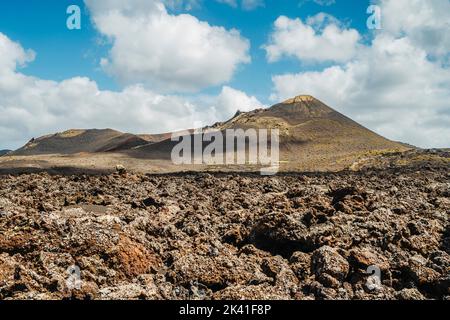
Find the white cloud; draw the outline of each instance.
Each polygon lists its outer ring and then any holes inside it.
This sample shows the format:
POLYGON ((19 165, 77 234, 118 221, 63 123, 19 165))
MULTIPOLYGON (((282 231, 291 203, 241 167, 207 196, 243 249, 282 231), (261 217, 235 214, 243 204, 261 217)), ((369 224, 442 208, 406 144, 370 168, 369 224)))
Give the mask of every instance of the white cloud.
POLYGON ((226 86, 222 88, 221 94, 217 97, 216 109, 220 111, 223 119, 227 119, 233 116, 238 110, 242 112, 250 111, 256 109, 265 107, 257 98, 253 96, 249 96, 243 92, 226 86))
POLYGON ((72 128, 112 128, 128 132, 141 133, 154 133, 191 128, 199 121, 206 124, 225 120, 239 109, 262 105, 257 99, 235 89, 224 87, 220 95, 208 97, 205 101, 191 99, 188 97, 158 94, 139 85, 128 86, 119 92, 100 90, 95 82, 85 77, 78 77, 59 82, 45 80, 25 75, 17 71, 17 66, 33 59, 32 51, 26 51, 17 43, 0 33, 0 148, 18 148, 31 138, 54 132, 62 131, 72 128))
POLYGON ((31 50, 25 50, 18 44, 10 41, 4 34, 0 33, 0 52, 2 53, 0 56, 0 71, 14 70, 18 66, 22 66, 31 61, 35 59, 35 53, 31 50))
POLYGON ((405 35, 416 45, 426 50, 430 55, 448 55, 450 48, 450 1, 446 0, 431 0, 427 1, 419 0, 400 0, 396 1, 388 0, 382 0, 380 4, 382 7, 382 23, 383 29, 397 36, 405 35))
MULTIPOLYGON (((319 13, 313 16, 309 16, 306 20, 306 24, 314 29, 316 33, 325 31, 323 30, 330 25, 334 25, 338 27, 338 28, 342 30, 349 29, 346 24, 341 22, 340 20, 329 14, 322 12, 319 13)), ((356 41, 355 44, 356 46, 356 41)))
MULTIPOLYGON (((273 76, 274 88, 273 99, 284 99, 301 93, 313 95, 347 115, 388 138, 414 144, 423 147, 450 147, 450 70, 445 62, 450 52, 450 47, 443 31, 450 18, 450 10, 445 10, 444 1, 436 0, 426 1, 382 0, 381 5, 384 30, 377 32, 370 46, 359 46, 354 58, 346 63, 332 66, 320 71, 279 75, 273 76), (443 19, 439 22, 432 22, 432 17, 443 19), (418 36, 423 33, 427 33, 429 38, 418 36), (422 15, 428 18, 422 20, 422 15)), ((317 50, 325 50, 326 46, 317 50)))
POLYGON ((135 16, 139 16, 144 18, 148 15, 152 13, 156 14, 166 12, 165 8, 164 3, 158 0, 132 0, 128 1, 118 0, 104 0, 100 1, 90 0, 84 0, 89 9, 91 13, 95 16, 106 15, 115 13, 122 14, 128 17, 135 16))
POLYGON ((200 3, 201 0, 164 0, 164 4, 169 8, 175 10, 184 10, 188 11, 199 8, 201 6, 200 3))
POLYGON ((141 83, 157 90, 167 92, 175 92, 196 91, 207 87, 219 85, 230 81, 237 70, 239 65, 250 62, 249 50, 250 44, 248 40, 242 37, 236 29, 227 30, 222 27, 212 26, 189 14, 173 15, 168 13, 163 4, 158 1, 133 0, 129 1, 107 0, 101 1, 85 0, 96 26, 100 33, 110 38, 112 42, 112 48, 109 57, 102 59, 102 67, 124 84, 132 84, 141 83))
POLYGON ((321 14, 310 18, 305 23, 300 19, 291 19, 282 15, 274 22, 274 29, 270 37, 269 43, 263 47, 265 48, 267 55, 268 62, 275 62, 286 56, 290 56, 295 57, 303 61, 314 62, 329 61, 344 62, 349 60, 355 55, 360 35, 355 29, 346 29, 335 23, 336 19, 331 19, 329 15, 321 14), (330 22, 323 29, 315 28, 319 24, 323 25, 324 19, 330 22))

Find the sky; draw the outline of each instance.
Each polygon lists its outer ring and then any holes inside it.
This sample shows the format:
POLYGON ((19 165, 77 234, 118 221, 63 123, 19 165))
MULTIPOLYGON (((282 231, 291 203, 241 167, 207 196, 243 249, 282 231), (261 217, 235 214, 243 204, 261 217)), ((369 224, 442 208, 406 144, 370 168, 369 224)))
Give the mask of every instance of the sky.
POLYGON ((33 137, 74 128, 111 128, 134 133, 159 133, 207 125, 230 118, 237 110, 245 111, 268 106, 300 94, 311 94, 325 103, 385 137, 423 147, 450 147, 450 0, 126 0, 17 0, 0 2, 0 149, 16 149, 33 137), (80 29, 69 30, 67 23, 73 16, 66 10, 73 5, 80 7, 80 29))

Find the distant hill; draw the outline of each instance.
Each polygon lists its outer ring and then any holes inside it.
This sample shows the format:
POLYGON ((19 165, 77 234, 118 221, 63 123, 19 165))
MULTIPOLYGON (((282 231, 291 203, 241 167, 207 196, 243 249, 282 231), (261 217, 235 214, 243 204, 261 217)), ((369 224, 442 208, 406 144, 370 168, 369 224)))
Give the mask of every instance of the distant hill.
POLYGON ((84 152, 88 153, 117 151, 130 149, 134 147, 148 143, 149 142, 135 135, 124 133, 110 129, 97 130, 99 129, 81 130, 73 129, 64 132, 48 135, 35 139, 30 140, 26 145, 12 153, 12 155, 31 155, 54 154, 72 154, 84 152))
MULTIPOLYGON (((339 170, 350 167, 356 160, 382 152, 404 151, 414 147, 398 142, 391 141, 373 132, 328 106, 312 96, 302 95, 285 101, 266 109, 259 109, 248 112, 239 112, 230 120, 218 123, 203 129, 221 131, 238 128, 245 129, 251 128, 260 129, 280 129, 280 161, 286 170, 301 170, 305 171, 328 170, 339 170)), ((176 142, 172 142, 170 133, 151 135, 135 135, 108 129, 101 130, 93 129, 91 130, 71 130, 33 139, 23 147, 11 153, 11 155, 29 155, 95 153, 114 153, 134 159, 161 160, 166 163, 170 162, 171 152, 176 142)))
MULTIPOLYGON (((280 146, 281 160, 288 169, 297 170, 336 169, 348 166, 359 157, 367 153, 372 153, 384 150, 390 150, 401 151, 410 149, 403 144, 389 140, 373 132, 338 112, 311 96, 303 95, 290 99, 267 109, 260 109, 248 112, 239 112, 229 121, 218 123, 206 128, 207 130, 246 129, 252 128, 259 129, 280 129, 280 146)), ((160 158, 170 159, 170 153, 176 142, 165 140, 157 143, 140 146, 127 153, 131 156, 151 159, 160 158)))
POLYGON ((7 154, 12 151, 10 150, 0 150, 0 156, 2 156, 7 154))
POLYGON ((290 164, 290 168, 297 169, 300 163, 299 169, 306 170, 312 170, 318 167, 339 167, 343 164, 347 164, 353 161, 355 157, 361 156, 362 154, 384 150, 407 150, 405 146, 397 142, 391 141, 377 134, 331 108, 312 96, 302 95, 285 101, 270 108, 247 113, 242 113, 230 121, 223 124, 219 128, 279 128, 282 140, 280 144, 282 159, 290 164))

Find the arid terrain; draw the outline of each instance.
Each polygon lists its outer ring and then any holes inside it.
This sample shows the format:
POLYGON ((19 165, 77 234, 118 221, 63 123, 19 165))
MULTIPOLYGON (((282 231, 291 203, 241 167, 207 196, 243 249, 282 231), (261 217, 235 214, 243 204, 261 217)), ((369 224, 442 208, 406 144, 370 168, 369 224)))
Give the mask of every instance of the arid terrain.
POLYGON ((169 156, 174 145, 169 134, 136 135, 110 130, 71 130, 31 139, 25 146, 0 157, 0 299, 437 299, 450 299, 450 150, 423 150, 386 139, 367 129, 310 96, 299 96, 269 108, 238 114, 228 121, 204 128, 221 132, 228 129, 280 129, 280 172, 274 176, 260 176, 256 167, 248 166, 174 165, 169 156))
MULTIPOLYGON (((279 162, 280 170, 285 172, 296 171, 341 171, 357 161, 380 153, 404 151, 412 147, 389 140, 369 130, 311 96, 301 95, 265 109, 259 109, 248 112, 238 112, 232 119, 203 128, 206 131, 223 132, 228 129, 278 129, 280 133, 280 153, 279 162)), ((55 173, 112 172, 119 163, 134 172, 147 173, 167 173, 183 171, 255 171, 257 168, 247 165, 230 167, 207 165, 174 165, 171 160, 171 153, 177 142, 171 141, 171 134, 143 134, 139 135, 124 133, 110 129, 73 129, 63 132, 55 133, 32 139, 22 147, 5 155, 0 158, 0 173, 33 173, 43 171, 55 173)))
POLYGON ((450 299, 450 156, 448 152, 431 150, 394 154, 360 162, 358 170, 335 173, 285 173, 272 177, 262 177, 256 174, 230 173, 186 173, 159 175, 129 173, 97 175, 50 175, 46 173, 0 176, 0 299, 346 299, 450 299), (371 288, 366 271, 370 266, 380 268, 381 284, 371 288), (70 270, 80 269, 80 282, 70 282, 70 270))

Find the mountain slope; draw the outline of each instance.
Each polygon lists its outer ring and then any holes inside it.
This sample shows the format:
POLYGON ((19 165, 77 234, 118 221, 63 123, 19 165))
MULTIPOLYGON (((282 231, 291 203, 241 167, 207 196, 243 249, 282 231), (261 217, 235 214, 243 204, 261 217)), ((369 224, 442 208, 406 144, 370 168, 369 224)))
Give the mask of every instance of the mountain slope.
POLYGON ((285 147, 292 143, 312 145, 325 144, 329 147, 333 145, 346 150, 373 150, 404 147, 399 143, 391 141, 371 131, 345 116, 329 107, 320 101, 311 96, 299 96, 279 104, 277 104, 268 109, 257 110, 252 112, 239 114, 229 121, 215 126, 220 129, 237 128, 278 128, 282 137, 282 143, 285 147))
POLYGON ((89 130, 70 130, 60 133, 53 134, 30 140, 25 146, 13 152, 11 155, 31 155, 54 154, 73 154, 83 152, 91 153, 96 152, 118 151, 128 149, 148 143, 147 141, 137 136, 109 129, 93 129, 89 130))
POLYGON ((0 150, 0 156, 2 156, 7 154, 12 151, 10 150, 0 150))
MULTIPOLYGON (((391 141, 369 130, 311 96, 304 95, 293 98, 266 109, 260 109, 243 113, 239 112, 231 119, 203 129, 207 131, 224 131, 228 129, 280 129, 280 161, 281 169, 287 171, 315 171, 340 170, 351 167, 354 162, 380 153, 396 151, 403 151, 412 149, 402 143, 391 141)), ((77 160, 84 161, 90 156, 90 163, 94 166, 101 166, 98 159, 105 159, 108 164, 118 158, 139 163, 139 167, 146 167, 150 164, 146 160, 155 160, 159 165, 175 167, 173 170, 183 170, 187 168, 173 165, 171 159, 171 153, 177 142, 171 141, 171 133, 148 135, 135 135, 107 129, 103 130, 71 130, 34 139, 18 150, 7 155, 9 156, 46 155, 55 154, 76 156, 80 153, 85 153, 77 160)), ((244 166, 235 170, 253 170, 254 168, 244 166)), ((204 147, 210 143, 205 141, 204 147)))
MULTIPOLYGON (((280 129, 280 159, 286 170, 338 170, 349 166, 360 157, 367 154, 382 151, 403 151, 408 149, 403 144, 391 141, 371 131, 329 107, 320 101, 311 96, 299 96, 266 109, 260 109, 243 113, 239 112, 229 121, 218 123, 203 129, 223 131, 227 129, 280 129)), ((176 143, 169 139, 155 144, 141 146, 127 153, 131 156, 152 159, 170 159, 170 152, 176 143)))

